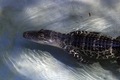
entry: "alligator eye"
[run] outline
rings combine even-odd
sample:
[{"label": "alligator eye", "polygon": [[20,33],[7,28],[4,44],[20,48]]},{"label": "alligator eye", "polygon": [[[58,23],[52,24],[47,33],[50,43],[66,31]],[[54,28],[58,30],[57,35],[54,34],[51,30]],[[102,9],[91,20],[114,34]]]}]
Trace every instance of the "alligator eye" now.
[{"label": "alligator eye", "polygon": [[38,38],[44,38],[44,34],[40,34],[39,33]]}]

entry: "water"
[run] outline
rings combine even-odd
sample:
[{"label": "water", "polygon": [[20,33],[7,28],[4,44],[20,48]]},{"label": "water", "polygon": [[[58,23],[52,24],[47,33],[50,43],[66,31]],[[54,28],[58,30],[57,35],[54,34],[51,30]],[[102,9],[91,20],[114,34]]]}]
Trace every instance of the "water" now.
[{"label": "water", "polygon": [[0,6],[0,55],[1,53],[0,60],[0,80],[119,80],[120,70],[119,66],[115,63],[115,61],[106,60],[102,60],[98,62],[96,62],[92,65],[87,65],[79,63],[77,63],[75,59],[62,50],[58,48],[50,46],[35,43],[27,40],[22,37],[22,33],[25,31],[32,30],[37,30],[42,28],[57,31],[64,33],[65,33],[80,29],[83,30],[101,32],[110,36],[115,37],[119,36],[119,32],[120,32],[119,28],[120,22],[119,24],[120,18],[119,16],[120,12],[119,10],[120,0],[115,0],[113,1],[109,0],[103,1],[105,0],[97,0],[99,1],[91,0],[62,0],[64,1],[58,0],[29,0],[31,1],[26,0],[22,1],[16,0],[3,0],[5,1],[0,1],[1,5]]}]

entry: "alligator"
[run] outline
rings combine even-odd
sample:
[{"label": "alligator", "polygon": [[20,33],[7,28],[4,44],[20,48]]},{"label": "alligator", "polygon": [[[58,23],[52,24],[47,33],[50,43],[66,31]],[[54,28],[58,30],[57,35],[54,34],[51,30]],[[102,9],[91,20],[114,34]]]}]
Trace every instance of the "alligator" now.
[{"label": "alligator", "polygon": [[[23,37],[26,39],[39,43],[44,44],[55,46],[64,50],[65,51],[66,51],[70,54],[79,62],[86,64],[92,64],[93,62],[94,61],[90,61],[89,58],[97,59],[97,60],[102,59],[115,59],[118,64],[120,65],[120,36],[116,37],[118,38],[113,38],[110,36],[103,34],[99,32],[92,32],[80,30],[74,31],[67,33],[62,33],[50,30],[40,29],[42,30],[32,31],[26,31],[23,33]],[[87,56],[88,58],[86,58]]]}]

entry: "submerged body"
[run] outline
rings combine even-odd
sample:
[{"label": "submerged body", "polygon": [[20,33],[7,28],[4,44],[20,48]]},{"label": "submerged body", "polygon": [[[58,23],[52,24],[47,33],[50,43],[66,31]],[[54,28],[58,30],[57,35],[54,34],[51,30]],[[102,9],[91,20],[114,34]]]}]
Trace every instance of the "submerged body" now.
[{"label": "submerged body", "polygon": [[93,62],[91,62],[87,59],[84,57],[87,57],[97,59],[106,59],[115,58],[118,64],[120,64],[120,55],[119,51],[120,47],[120,37],[119,37],[115,39],[109,36],[107,36],[103,34],[96,32],[79,31],[75,31],[65,34],[64,34],[57,32],[49,30],[44,30],[42,29],[38,31],[27,31],[23,33],[23,37],[30,40],[40,43],[47,44],[59,47],[68,52],[76,58],[77,60],[78,61],[82,63],[87,63],[89,64]]}]

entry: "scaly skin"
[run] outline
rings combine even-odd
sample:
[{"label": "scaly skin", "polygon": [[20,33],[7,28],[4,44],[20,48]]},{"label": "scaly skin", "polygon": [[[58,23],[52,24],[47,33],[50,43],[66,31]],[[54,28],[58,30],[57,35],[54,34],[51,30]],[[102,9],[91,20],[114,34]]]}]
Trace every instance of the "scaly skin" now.
[{"label": "scaly skin", "polygon": [[93,63],[88,60],[83,57],[87,57],[97,59],[108,59],[115,58],[118,64],[120,64],[120,55],[119,51],[120,47],[120,37],[119,37],[115,39],[109,36],[96,32],[79,31],[69,32],[71,33],[64,34],[50,30],[44,30],[42,29],[38,31],[27,31],[23,33],[23,37],[30,40],[40,43],[46,44],[59,47],[73,55],[77,60],[78,61],[82,63],[92,64],[90,63]]}]

